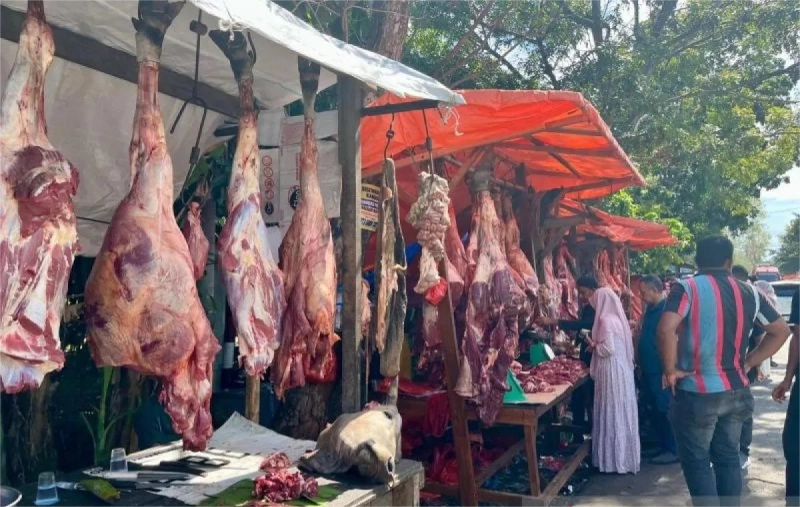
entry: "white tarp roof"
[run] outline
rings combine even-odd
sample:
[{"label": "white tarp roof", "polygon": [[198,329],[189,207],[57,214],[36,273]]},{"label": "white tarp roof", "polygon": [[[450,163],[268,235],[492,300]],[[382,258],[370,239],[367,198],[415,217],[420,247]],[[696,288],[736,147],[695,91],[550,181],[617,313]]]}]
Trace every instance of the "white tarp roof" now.
[{"label": "white tarp roof", "polygon": [[[198,18],[198,7],[204,11],[203,22],[210,29],[220,29],[220,19],[224,20],[223,27],[250,28],[258,59],[254,67],[255,95],[261,106],[268,109],[284,106],[301,97],[296,56],[301,55],[324,65],[320,78],[320,90],[336,83],[336,76],[331,70],[352,76],[371,86],[389,91],[396,95],[436,100],[454,104],[464,103],[460,96],[435,80],[400,63],[322,34],[286,10],[268,0],[189,0],[167,32],[163,45],[162,66],[188,76],[193,76],[196,41],[196,34],[189,30],[189,23]],[[110,47],[135,55],[135,41],[131,18],[137,15],[138,0],[64,0],[45,2],[45,13],[49,23],[96,40]],[[201,41],[200,81],[236,97],[238,92],[228,61],[207,35]],[[14,10],[23,11],[27,8],[27,0],[3,0],[2,4]]]},{"label": "white tarp roof", "polygon": [[[279,108],[301,97],[297,61],[297,53],[336,71],[348,74],[372,86],[387,90],[397,95],[459,103],[464,102],[462,98],[436,81],[399,63],[324,35],[268,0],[190,0],[167,32],[162,55],[162,66],[193,77],[196,35],[189,30],[189,23],[197,18],[198,6],[204,10],[203,21],[210,29],[217,29],[220,17],[252,29],[257,57],[254,73],[256,97],[262,108]],[[56,57],[48,73],[45,94],[46,112],[50,139],[80,170],[80,183],[76,199],[81,255],[94,256],[99,249],[109,221],[122,198],[128,193],[130,174],[128,154],[136,92],[134,84]],[[45,2],[45,14],[50,24],[93,38],[113,48],[135,55],[134,30],[130,20],[137,12],[138,0],[66,0]],[[186,178],[190,151],[196,137],[202,110],[189,104],[174,134],[167,134],[167,141],[174,165],[174,187],[177,194]],[[239,93],[228,61],[208,37],[201,38],[200,81],[232,96]],[[3,39],[0,48],[0,89],[11,69],[18,45]],[[167,130],[172,124],[183,101],[160,93],[160,103]],[[213,130],[225,119],[222,115],[209,111],[200,145],[203,152],[213,144]],[[336,84],[336,75],[323,67],[320,78],[320,89]],[[25,12],[28,3],[23,0],[1,0],[2,6]]]}]

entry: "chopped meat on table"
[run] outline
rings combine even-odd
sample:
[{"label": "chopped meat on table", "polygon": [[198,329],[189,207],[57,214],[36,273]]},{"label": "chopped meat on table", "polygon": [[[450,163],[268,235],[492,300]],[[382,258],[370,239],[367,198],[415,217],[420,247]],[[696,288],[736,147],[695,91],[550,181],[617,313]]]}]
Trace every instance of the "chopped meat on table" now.
[{"label": "chopped meat on table", "polygon": [[[256,502],[263,501],[281,503],[296,500],[302,497],[313,499],[317,497],[319,493],[319,485],[315,477],[305,476],[299,471],[291,472],[285,468],[280,470],[268,472],[267,474],[254,480],[253,496]],[[261,502],[254,505],[264,505]]]},{"label": "chopped meat on table", "polygon": [[267,472],[272,472],[291,467],[291,462],[288,456],[282,452],[277,452],[265,458],[260,465],[260,470]]},{"label": "chopped meat on table", "polygon": [[0,392],[15,393],[39,387],[46,374],[63,368],[65,357],[60,348],[59,330],[64,309],[70,272],[78,245],[76,218],[73,201],[78,185],[78,171],[49,141],[45,122],[44,95],[45,77],[55,52],[52,32],[45,19],[42,1],[29,1],[27,15],[23,23],[15,62],[6,80],[0,113]]},{"label": "chopped meat on table", "polygon": [[165,7],[154,2],[139,2],[139,19],[135,20],[138,69],[138,88],[130,149],[132,184],[129,192],[118,207],[111,221],[86,286],[85,298],[87,337],[95,363],[99,366],[123,366],[161,379],[163,388],[159,397],[172,421],[174,431],[182,435],[184,447],[191,450],[203,450],[213,431],[210,410],[213,358],[220,349],[198,295],[190,251],[173,214],[173,169],[158,101],[160,57],[165,32],[180,10],[182,3],[171,3]]}]

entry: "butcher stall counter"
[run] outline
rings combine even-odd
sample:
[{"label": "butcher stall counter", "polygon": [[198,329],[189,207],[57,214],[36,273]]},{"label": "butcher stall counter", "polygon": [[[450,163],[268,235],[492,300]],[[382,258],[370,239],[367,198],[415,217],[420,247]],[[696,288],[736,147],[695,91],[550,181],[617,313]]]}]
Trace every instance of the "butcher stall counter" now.
[{"label": "butcher stall counter", "polygon": [[[477,499],[460,499],[463,505],[477,505],[476,501],[505,505],[549,505],[589,453],[591,446],[591,439],[587,437],[543,490],[540,485],[539,464],[537,445],[537,436],[544,431],[571,433],[575,435],[582,435],[589,432],[589,428],[544,422],[558,406],[569,400],[573,392],[587,382],[589,375],[585,375],[573,383],[554,386],[555,390],[549,393],[525,394],[525,402],[503,405],[495,424],[504,425],[523,426],[524,438],[508,448],[499,458],[475,475],[474,481],[477,488]],[[485,489],[480,487],[490,478],[508,466],[519,453],[524,451],[527,459],[531,496]],[[398,408],[403,415],[420,416],[426,412],[426,399],[422,397],[401,396],[398,400]],[[428,481],[424,487],[426,492],[459,498],[459,487],[436,483]],[[468,420],[477,421],[478,417],[474,407],[467,406],[466,415]],[[458,456],[459,462],[472,457]]]},{"label": "butcher stall counter", "polygon": [[[195,505],[208,505],[216,496],[243,480],[256,478],[264,474],[258,469],[263,459],[277,452],[284,452],[294,464],[300,456],[315,448],[315,442],[293,439],[256,425],[236,412],[212,437],[206,450],[202,452],[183,452],[181,442],[146,449],[128,456],[129,469],[133,471],[137,465],[153,465],[163,461],[171,461],[191,456],[221,460],[228,464],[209,472],[203,477],[195,477],[183,484],[151,490],[122,491],[120,500],[112,504],[116,506]],[[355,476],[348,475],[325,477],[316,475],[320,488],[333,487],[337,496],[323,503],[318,501],[313,505],[331,507],[365,506],[419,506],[420,488],[424,486],[424,470],[420,463],[409,460],[400,460],[396,466],[396,480],[392,486],[374,484]],[[109,505],[88,492],[58,489],[59,506],[98,506]],[[33,506],[38,486],[34,483],[21,488],[23,497],[20,505]],[[76,482],[89,477],[79,471],[68,474],[56,474],[56,481]]]}]

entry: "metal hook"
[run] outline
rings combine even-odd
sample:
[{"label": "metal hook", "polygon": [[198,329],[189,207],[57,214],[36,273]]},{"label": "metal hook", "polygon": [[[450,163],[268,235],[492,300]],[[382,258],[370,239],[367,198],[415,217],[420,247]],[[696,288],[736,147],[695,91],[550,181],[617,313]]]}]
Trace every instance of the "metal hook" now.
[{"label": "metal hook", "polygon": [[387,142],[385,146],[383,156],[384,154],[384,159],[388,159],[388,149],[392,139],[393,139],[395,133],[392,128],[395,117],[395,113],[392,113],[389,127],[386,133]]},{"label": "metal hook", "polygon": [[432,140],[430,136],[427,118],[425,109],[422,109],[422,113],[424,122],[426,137],[425,144],[426,142],[426,148],[428,152],[429,160],[429,172],[433,175],[433,145]]}]

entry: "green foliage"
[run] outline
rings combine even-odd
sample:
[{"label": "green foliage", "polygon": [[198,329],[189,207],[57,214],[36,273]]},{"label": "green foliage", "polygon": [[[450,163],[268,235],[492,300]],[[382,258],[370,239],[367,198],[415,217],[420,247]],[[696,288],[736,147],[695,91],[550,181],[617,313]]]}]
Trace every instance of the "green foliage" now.
[{"label": "green foliage", "polygon": [[800,274],[800,215],[796,214],[789,224],[788,224],[784,233],[780,239],[780,245],[777,251],[773,252],[773,262],[780,270],[784,275],[789,274]]},{"label": "green foliage", "polygon": [[769,236],[765,223],[765,217],[762,209],[750,226],[743,232],[737,235],[730,237],[734,244],[734,264],[740,264],[750,271],[759,264],[765,261],[768,252]]},{"label": "green foliage", "polygon": [[112,379],[115,369],[112,367],[105,367],[101,369],[102,373],[101,393],[98,406],[92,405],[94,421],[94,426],[90,423],[89,418],[86,413],[81,412],[80,415],[84,423],[92,438],[94,453],[94,466],[104,466],[110,456],[110,450],[111,438],[113,435],[112,431],[116,424],[134,412],[136,408],[133,408],[128,411],[112,416],[108,412]]},{"label": "green foliage", "polygon": [[800,115],[792,110],[791,88],[798,82],[800,4],[790,0],[767,0],[759,2],[709,2],[704,0],[644,2],[638,0],[585,2],[575,0],[554,2],[469,0],[464,2],[416,1],[412,10],[412,25],[403,61],[455,87],[540,88],[570,89],[583,93],[595,106],[650,185],[645,189],[629,189],[630,196],[640,207],[636,216],[678,220],[696,237],[727,230],[736,235],[746,229],[759,212],[755,203],[762,188],[775,188],[800,156]]}]

